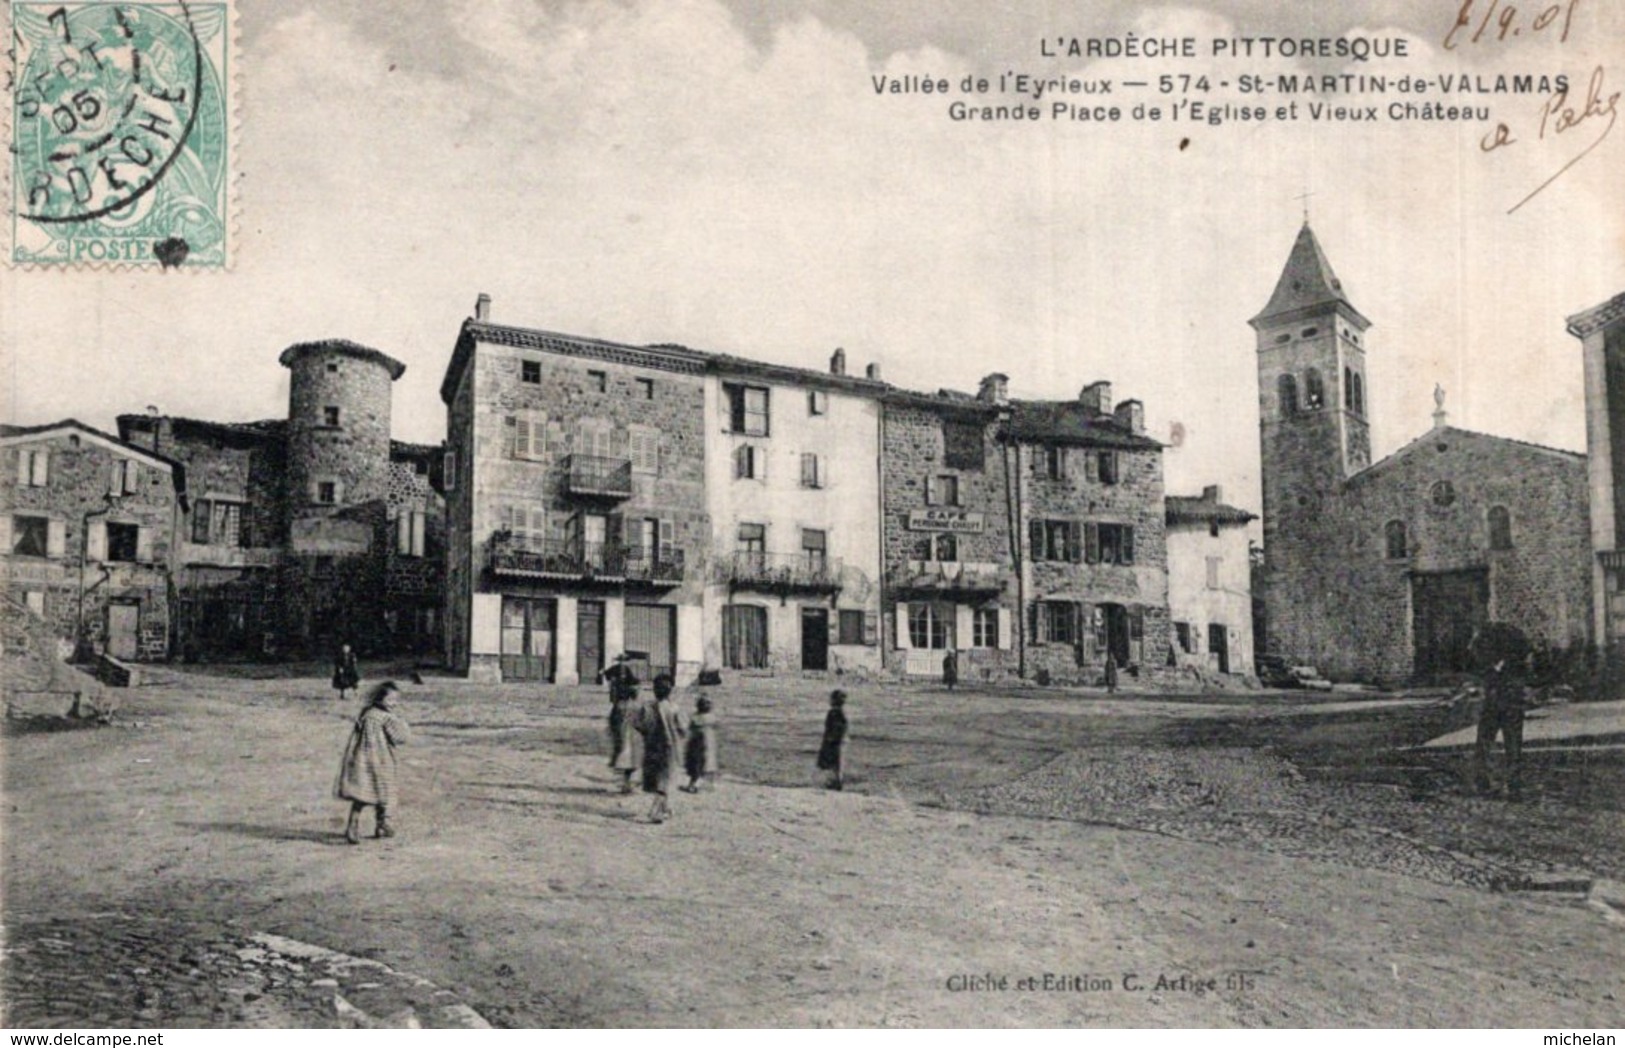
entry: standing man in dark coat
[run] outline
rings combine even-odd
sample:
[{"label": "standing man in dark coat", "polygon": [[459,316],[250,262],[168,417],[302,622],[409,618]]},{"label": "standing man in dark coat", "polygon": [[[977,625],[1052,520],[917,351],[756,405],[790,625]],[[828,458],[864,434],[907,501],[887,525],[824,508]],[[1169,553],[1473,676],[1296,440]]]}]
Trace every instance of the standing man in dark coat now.
[{"label": "standing man in dark coat", "polygon": [[1488,623],[1477,632],[1469,647],[1470,654],[1480,670],[1483,683],[1483,704],[1476,732],[1474,769],[1477,788],[1482,792],[1489,792],[1491,785],[1488,769],[1488,752],[1498,733],[1502,735],[1507,767],[1507,796],[1514,800],[1522,795],[1522,738],[1526,706],[1525,697],[1526,666],[1531,648],[1525,635],[1515,627],[1502,623]]},{"label": "standing man in dark coat", "polygon": [[642,785],[644,792],[654,794],[655,798],[649,817],[652,823],[663,823],[671,814],[669,794],[673,770],[682,750],[682,742],[686,734],[686,720],[669,700],[674,684],[672,676],[662,673],[653,681],[654,701],[642,707],[637,714],[635,728],[643,738]]},{"label": "standing man in dark coat", "polygon": [[846,695],[844,691],[837,689],[831,693],[829,710],[826,717],[821,745],[817,758],[817,768],[828,773],[827,788],[834,790],[842,790],[844,786],[845,753],[848,725],[844,710]]}]

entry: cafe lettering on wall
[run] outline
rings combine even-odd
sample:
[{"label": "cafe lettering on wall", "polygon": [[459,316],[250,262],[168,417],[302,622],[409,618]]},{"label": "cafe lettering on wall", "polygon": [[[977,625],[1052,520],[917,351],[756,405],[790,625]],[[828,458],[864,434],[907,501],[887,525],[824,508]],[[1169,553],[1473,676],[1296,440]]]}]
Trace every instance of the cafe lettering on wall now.
[{"label": "cafe lettering on wall", "polygon": [[910,530],[955,532],[962,533],[981,533],[984,529],[984,519],[982,513],[951,509],[929,508],[909,511],[907,525]]}]

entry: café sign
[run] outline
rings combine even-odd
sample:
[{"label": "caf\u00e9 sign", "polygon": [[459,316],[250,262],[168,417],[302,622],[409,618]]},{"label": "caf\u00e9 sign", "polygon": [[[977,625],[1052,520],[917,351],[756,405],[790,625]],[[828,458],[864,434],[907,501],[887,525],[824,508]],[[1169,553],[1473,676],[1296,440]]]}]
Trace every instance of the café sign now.
[{"label": "caf\u00e9 sign", "polygon": [[927,508],[908,511],[907,526],[909,530],[952,532],[978,534],[984,531],[984,517],[982,513],[948,508]]}]

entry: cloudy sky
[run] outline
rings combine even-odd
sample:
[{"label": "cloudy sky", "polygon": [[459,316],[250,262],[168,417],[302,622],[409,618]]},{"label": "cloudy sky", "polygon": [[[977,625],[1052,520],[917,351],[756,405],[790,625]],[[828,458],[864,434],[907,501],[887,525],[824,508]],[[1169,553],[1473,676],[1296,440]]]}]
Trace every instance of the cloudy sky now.
[{"label": "cloudy sky", "polygon": [[[1356,305],[1376,323],[1367,343],[1376,453],[1387,453],[1426,428],[1439,381],[1456,425],[1583,450],[1580,356],[1563,318],[1625,290],[1625,133],[1602,115],[1541,137],[1542,96],[1480,98],[1519,141],[1486,155],[1483,124],[955,124],[941,96],[876,97],[873,75],[1022,72],[1134,79],[1181,72],[1219,77],[1297,72],[1569,74],[1579,108],[1592,70],[1603,69],[1604,96],[1625,86],[1625,4],[1573,0],[1567,42],[1554,27],[1443,47],[1458,0],[1368,0],[1312,5],[1238,0],[1170,8],[1126,1],[996,7],[977,2],[821,0],[588,0],[570,3],[458,0],[432,6],[240,0],[240,226],[231,273],[1,272],[2,414],[23,425],[74,416],[97,426],[152,404],[166,413],[232,420],[285,414],[286,376],[275,355],[293,341],[346,336],[406,361],[395,395],[396,436],[433,443],[445,434],[438,388],[459,324],[485,290],[497,321],[633,342],[672,342],[816,368],[840,345],[855,365],[878,360],[887,379],[910,387],[973,389],[981,374],[1002,369],[1019,397],[1068,397],[1098,377],[1143,400],[1152,432],[1165,437],[1177,421],[1187,437],[1166,459],[1170,491],[1223,482],[1232,500],[1257,508],[1256,376],[1250,318],[1267,299],[1300,223],[1306,189],[1314,228]],[[1039,56],[1041,38],[1115,35],[1220,37],[1340,34],[1406,38],[1411,57],[1380,62],[1058,60]],[[1595,141],[1593,152],[1510,216],[1507,210]],[[1168,101],[1117,86],[1113,102]],[[1395,95],[1352,100],[1387,107]]]}]

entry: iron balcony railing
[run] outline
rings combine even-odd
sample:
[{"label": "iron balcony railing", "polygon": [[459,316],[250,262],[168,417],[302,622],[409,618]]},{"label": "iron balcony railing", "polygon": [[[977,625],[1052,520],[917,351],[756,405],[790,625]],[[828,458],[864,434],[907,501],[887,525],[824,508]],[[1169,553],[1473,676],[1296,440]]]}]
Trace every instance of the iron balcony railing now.
[{"label": "iron balcony railing", "polygon": [[729,584],[736,589],[755,589],[775,592],[780,591],[832,592],[840,589],[841,564],[839,560],[815,554],[773,554],[751,551],[738,551],[727,562]]},{"label": "iron balcony railing", "polygon": [[629,498],[633,493],[631,463],[628,459],[582,454],[570,454],[564,461],[564,482],[568,494],[618,498]]},{"label": "iron balcony railing", "polygon": [[664,584],[680,583],[685,578],[685,558],[683,549],[668,547],[654,549],[568,539],[520,539],[499,531],[491,541],[491,570],[498,575],[549,579]]}]

